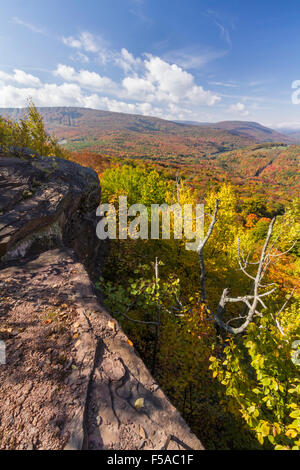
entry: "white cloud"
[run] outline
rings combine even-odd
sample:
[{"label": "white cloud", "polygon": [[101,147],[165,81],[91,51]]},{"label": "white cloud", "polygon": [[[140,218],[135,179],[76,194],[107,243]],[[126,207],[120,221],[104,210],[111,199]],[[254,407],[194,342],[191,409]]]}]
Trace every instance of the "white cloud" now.
[{"label": "white cloud", "polygon": [[22,85],[25,85],[37,87],[41,85],[41,83],[39,78],[18,69],[14,69],[14,73],[10,74],[0,71],[0,80],[6,83],[7,82],[15,82]]},{"label": "white cloud", "polygon": [[229,112],[238,114],[242,116],[247,116],[249,113],[250,112],[246,110],[245,104],[239,102],[235,104],[232,104],[229,108]]},{"label": "white cloud", "polygon": [[65,84],[61,85],[51,84],[45,84],[38,88],[32,88],[28,87],[24,88],[20,88],[9,85],[5,86],[0,89],[0,107],[25,107],[28,99],[30,96],[37,106],[85,106],[85,98],[83,95],[79,86],[75,84]]},{"label": "white cloud", "polygon": [[76,51],[76,53],[71,55],[70,58],[73,62],[74,61],[85,63],[89,63],[89,57],[85,54],[79,51]]},{"label": "white cloud", "polygon": [[138,68],[142,63],[141,59],[139,58],[135,58],[127,49],[123,48],[122,48],[120,53],[119,54],[115,54],[114,59],[114,63],[124,70],[124,72],[127,73],[136,71]]},{"label": "white cloud", "polygon": [[291,122],[283,122],[272,125],[269,125],[272,127],[278,129],[285,129],[296,130],[294,131],[300,130],[300,121],[293,121]]},{"label": "white cloud", "polygon": [[78,39],[73,38],[75,37],[62,37],[62,42],[66,45],[72,48],[76,48],[81,49],[83,47],[82,42]]},{"label": "white cloud", "polygon": [[[221,99],[218,95],[196,84],[193,75],[186,71],[176,63],[172,63],[150,54],[145,54],[143,59],[135,57],[127,49],[123,48],[118,52],[110,50],[103,39],[95,36],[88,32],[83,32],[77,37],[70,36],[62,38],[63,42],[70,47],[74,48],[83,54],[82,51],[97,54],[103,64],[110,62],[123,70],[125,77],[119,85],[107,77],[103,77],[96,73],[83,70],[77,71],[67,66],[60,65],[54,74],[70,82],[75,82],[86,88],[92,88],[98,91],[104,91],[119,98],[167,105],[173,103],[183,103],[187,102],[192,106],[204,105],[209,106],[213,105]],[[199,59],[203,63],[221,54],[214,51],[207,51],[202,57],[197,59],[199,66]],[[195,62],[195,57],[188,60]],[[221,55],[227,52],[222,51]]]},{"label": "white cloud", "polygon": [[213,81],[208,82],[212,85],[224,87],[229,88],[227,87],[232,88],[237,88],[238,86],[237,84],[229,82]]},{"label": "white cloud", "polygon": [[220,30],[221,36],[230,47],[232,46],[230,35],[228,30],[225,26],[220,23],[216,21],[215,23]]},{"label": "white cloud", "polygon": [[24,21],[17,17],[14,17],[13,19],[14,23],[21,25],[29,29],[33,32],[41,34],[45,34],[45,31],[42,29],[34,25]]},{"label": "white cloud", "polygon": [[149,81],[143,78],[135,77],[126,77],[122,82],[124,88],[126,93],[127,93],[129,98],[136,98],[134,99],[140,98],[144,99],[148,97],[148,100],[152,94],[152,99],[154,99],[155,88],[153,84]]},{"label": "white cloud", "polygon": [[263,81],[251,81],[253,82],[249,82],[248,85],[251,87],[255,87],[260,86],[265,84],[265,82]]},{"label": "white cloud", "polygon": [[[42,83],[39,78],[17,69],[11,74],[0,71],[0,80],[3,84],[0,93],[0,107],[21,107],[26,105],[26,100],[31,96],[37,106],[80,106],[113,111],[155,116],[168,119],[191,120],[202,120],[206,118],[206,113],[203,107],[211,107],[220,101],[220,96],[196,84],[194,76],[178,65],[146,53],[143,58],[133,56],[125,47],[118,53],[107,50],[107,56],[112,64],[116,65],[123,70],[124,76],[118,82],[91,70],[84,68],[78,69],[66,64],[59,64],[53,72],[54,76],[62,80],[62,84],[52,83]],[[87,53],[92,53],[99,57],[101,47],[94,37],[87,33],[82,33],[78,38],[72,37],[64,38],[64,43],[74,49],[75,59],[86,63],[89,59]]]},{"label": "white cloud", "polygon": [[145,66],[148,72],[147,77],[149,81],[157,84],[159,90],[168,94],[176,96],[184,94],[186,91],[186,89],[191,87],[193,83],[193,79],[192,75],[187,72],[183,71],[180,67],[175,64],[170,65],[170,64],[158,57],[148,56],[148,58],[145,62]]},{"label": "white cloud", "polygon": [[175,103],[186,100],[191,102],[194,104],[213,105],[221,99],[215,94],[204,90],[202,86],[197,86],[194,82],[194,77],[176,64],[170,64],[158,57],[148,55],[145,61],[145,66],[147,71],[146,76],[149,81],[156,86],[156,93],[155,98],[159,101],[167,101]]},{"label": "white cloud", "polygon": [[9,85],[0,88],[0,107],[26,107],[28,98],[31,97],[36,105],[41,107],[50,106],[75,106],[106,110],[116,112],[133,113],[157,116],[161,113],[161,109],[152,107],[150,103],[130,103],[106,97],[102,97],[95,93],[89,94],[85,94],[78,84],[65,83],[61,85],[51,84],[44,84],[39,89],[35,88],[20,88]]},{"label": "white cloud", "polygon": [[104,39],[98,36],[95,36],[89,32],[85,31],[80,34],[78,38],[72,36],[68,37],[62,37],[62,42],[66,45],[72,48],[78,49],[86,52],[96,54],[99,58],[101,63],[105,64],[110,57],[112,52],[109,51],[107,42],[103,40]]},{"label": "white cloud", "polygon": [[229,31],[229,30],[223,23],[223,19],[220,14],[216,11],[211,9],[208,9],[203,13],[207,16],[211,18],[214,23],[218,28],[220,31],[220,36],[231,48],[232,44]]},{"label": "white cloud", "polygon": [[54,75],[58,76],[69,82],[75,82],[79,84],[83,87],[89,89],[94,89],[100,92],[106,91],[106,92],[115,87],[115,85],[113,81],[107,77],[103,77],[95,72],[91,72],[86,70],[81,70],[77,73],[73,67],[72,67],[61,64],[59,64],[57,68],[54,72]]},{"label": "white cloud", "polygon": [[180,66],[187,69],[196,69],[200,68],[204,66],[208,63],[214,60],[224,57],[229,51],[223,50],[216,50],[208,47],[202,46],[204,47],[187,47],[175,50],[171,50],[162,57],[169,62],[175,63]]},{"label": "white cloud", "polygon": [[[72,67],[60,63],[54,73],[65,81],[79,83],[83,88],[95,90],[100,93],[105,93],[112,96],[128,100],[144,101],[153,104],[165,106],[172,103],[189,103],[190,106],[197,106],[201,105],[210,106],[215,104],[220,100],[219,96],[195,84],[193,76],[175,64],[170,64],[158,57],[148,55],[142,64],[141,75],[136,73],[132,76],[126,76],[122,81],[120,85],[109,78],[87,70],[81,70],[78,72]],[[131,64],[135,59],[129,56]]]},{"label": "white cloud", "polygon": [[63,37],[62,40],[64,43],[66,45],[73,48],[82,49],[86,51],[87,52],[91,52],[96,53],[99,49],[99,48],[94,37],[91,33],[87,32],[82,32],[77,40],[76,38],[72,37]]},{"label": "white cloud", "polygon": [[147,102],[140,102],[130,103],[123,100],[116,99],[105,96],[100,96],[96,93],[92,93],[86,94],[78,84],[68,83],[63,83],[62,85],[50,84],[45,84],[38,88],[33,88],[27,87],[21,88],[8,85],[0,88],[0,107],[25,107],[30,96],[36,105],[41,107],[54,106],[75,106],[106,110],[114,112],[118,112],[138,114],[158,117],[171,120],[177,119],[180,120],[196,120],[194,121],[208,120],[205,113],[198,110],[194,110],[173,104],[169,104],[163,107],[155,106]]}]

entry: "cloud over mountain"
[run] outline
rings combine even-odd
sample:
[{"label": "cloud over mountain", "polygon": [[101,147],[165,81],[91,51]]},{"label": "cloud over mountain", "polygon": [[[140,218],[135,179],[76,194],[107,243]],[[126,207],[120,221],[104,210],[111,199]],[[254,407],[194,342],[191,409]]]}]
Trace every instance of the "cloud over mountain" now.
[{"label": "cloud over mountain", "polygon": [[[59,105],[70,105],[151,115],[172,119],[199,118],[203,107],[211,107],[221,100],[219,95],[196,83],[195,77],[181,66],[149,53],[136,57],[131,52],[124,48],[119,51],[112,50],[103,39],[88,32],[83,32],[76,36],[68,36],[61,39],[64,45],[74,50],[73,60],[79,60],[85,64],[84,68],[77,69],[66,63],[59,63],[53,73],[53,83],[43,83],[39,78],[16,68],[12,74],[0,71],[0,80],[3,85],[0,91],[0,106],[6,107],[13,106],[24,106],[27,98],[32,97],[38,106]],[[95,69],[96,62],[101,63],[106,74],[101,74],[92,69],[92,65],[87,69],[87,63],[92,63]],[[119,69],[119,80],[111,78],[110,74],[113,69]],[[106,64],[110,65],[108,74]]]}]

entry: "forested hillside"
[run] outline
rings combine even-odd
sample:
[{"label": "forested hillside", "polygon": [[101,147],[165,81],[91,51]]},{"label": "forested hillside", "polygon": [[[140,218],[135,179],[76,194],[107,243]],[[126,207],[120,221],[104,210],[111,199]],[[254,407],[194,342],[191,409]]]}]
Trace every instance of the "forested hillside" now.
[{"label": "forested hillside", "polygon": [[236,135],[252,137],[254,139],[258,141],[265,142],[272,142],[295,143],[293,134],[288,135],[281,133],[255,122],[239,121],[225,121],[214,123],[207,123],[191,122],[187,121],[182,123],[197,125],[207,129],[213,129],[226,130],[231,132]]},{"label": "forested hillside", "polygon": [[[232,122],[198,126],[163,120],[158,118],[81,108],[58,108],[39,108],[39,112],[43,117],[47,130],[64,142],[64,146],[70,150],[81,150],[85,149],[113,156],[142,157],[168,159],[174,157],[197,158],[222,151],[248,146],[255,143],[264,142],[280,142],[289,143],[294,141],[287,137],[257,124],[249,126]],[[0,113],[8,116],[15,120],[25,115],[25,109],[1,109]]]},{"label": "forested hillside", "polygon": [[[225,183],[217,189],[207,190],[204,199],[207,216],[204,232],[210,235],[198,253],[186,251],[183,240],[117,240],[112,242],[111,255],[98,287],[105,295],[106,304],[123,326],[155,376],[207,448],[216,449],[298,448],[299,444],[299,409],[297,403],[300,385],[298,376],[299,300],[299,244],[296,240],[299,230],[299,200],[286,205],[284,213],[272,219],[261,214],[260,210],[238,199],[234,185]],[[103,200],[112,203],[118,211],[118,195],[127,195],[129,205],[137,200],[150,208],[151,203],[196,203],[196,193],[187,185],[169,180],[168,175],[153,168],[130,164],[105,170],[101,177]]]},{"label": "forested hillside", "polygon": [[218,154],[196,159],[175,157],[167,160],[163,159],[153,160],[154,164],[160,168],[167,168],[174,174],[182,174],[192,187],[198,190],[200,195],[204,194],[208,187],[217,185],[225,181],[231,181],[235,186],[237,191],[243,199],[261,199],[267,207],[279,209],[281,205],[299,195],[300,188],[299,175],[299,166],[300,146],[269,143],[271,144],[261,144]]}]

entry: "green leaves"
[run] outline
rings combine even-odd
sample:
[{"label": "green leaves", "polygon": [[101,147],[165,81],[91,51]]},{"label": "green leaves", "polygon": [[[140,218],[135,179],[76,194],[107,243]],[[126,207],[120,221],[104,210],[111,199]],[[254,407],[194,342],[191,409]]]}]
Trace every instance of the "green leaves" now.
[{"label": "green leaves", "polygon": [[300,418],[300,408],[296,410],[291,413],[290,412],[290,417],[295,418]]},{"label": "green leaves", "polygon": [[[231,342],[222,349],[226,358],[218,359],[214,356],[210,366],[214,376],[226,387],[226,392],[233,400],[233,404],[240,412],[250,428],[255,432],[259,443],[267,448],[271,445],[276,449],[290,449],[298,447],[300,434],[300,408],[295,402],[295,396],[300,394],[300,382],[297,376],[297,370],[290,357],[290,341],[288,337],[283,337],[274,326],[272,316],[265,315],[264,320],[260,326],[253,324],[247,331],[242,339],[235,339],[235,343]],[[290,324],[290,330],[293,334],[292,324]],[[250,356],[245,355],[246,350]],[[297,315],[295,319],[297,326]]]},{"label": "green leaves", "polygon": [[148,207],[152,204],[161,204],[165,202],[170,185],[169,181],[155,169],[148,169],[142,166],[135,166],[126,164],[120,167],[109,169],[105,171],[101,179],[102,197],[102,202],[111,202],[116,201],[119,195],[127,195],[128,203],[130,205],[138,203],[146,205]]},{"label": "green leaves", "polygon": [[56,138],[48,134],[45,128],[42,116],[38,112],[33,102],[29,101],[26,115],[16,122],[12,121],[12,120],[0,117],[0,139],[2,147],[8,149],[11,147],[20,147],[32,149],[34,157],[34,154],[36,152],[43,156],[56,156],[68,159],[69,155],[63,148],[59,146]]}]

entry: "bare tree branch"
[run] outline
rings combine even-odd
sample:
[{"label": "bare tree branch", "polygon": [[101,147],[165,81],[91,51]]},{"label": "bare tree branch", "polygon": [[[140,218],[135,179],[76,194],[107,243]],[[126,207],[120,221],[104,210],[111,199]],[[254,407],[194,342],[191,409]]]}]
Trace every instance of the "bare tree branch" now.
[{"label": "bare tree branch", "polygon": [[293,243],[289,249],[283,252],[281,252],[277,254],[273,254],[269,253],[269,256],[272,257],[280,257],[284,255],[289,253],[292,250],[299,240],[300,239],[296,239]]},{"label": "bare tree branch", "polygon": [[[152,325],[157,326],[157,322],[145,321],[134,319],[128,316],[128,312],[134,307],[138,300],[140,296],[139,296],[129,305],[124,313],[120,311],[121,312],[116,313],[115,311],[114,316],[119,314],[128,320],[135,323],[148,325]],[[143,292],[142,291],[140,295],[142,295]]]},{"label": "bare tree branch", "polygon": [[[257,308],[259,302],[265,310],[267,308],[262,298],[268,296],[274,292],[277,288],[274,288],[263,293],[259,292],[260,288],[268,286],[262,286],[261,281],[265,274],[267,268],[271,262],[270,253],[268,249],[276,218],[273,218],[269,226],[268,231],[261,253],[259,261],[255,264],[259,265],[255,276],[250,275],[246,270],[246,268],[249,263],[249,254],[245,260],[244,253],[240,254],[239,240],[238,243],[238,261],[240,268],[245,275],[254,281],[251,294],[234,298],[229,296],[229,289],[224,289],[217,309],[217,315],[213,314],[213,318],[218,325],[226,331],[235,335],[241,333],[246,330],[246,329],[255,316],[262,316],[262,315]],[[242,314],[240,316],[230,320],[226,324],[223,320],[223,317],[226,310],[227,303],[237,303],[239,302],[245,303],[245,307]],[[230,323],[237,320],[244,320],[242,324],[238,327],[232,327]]]}]

